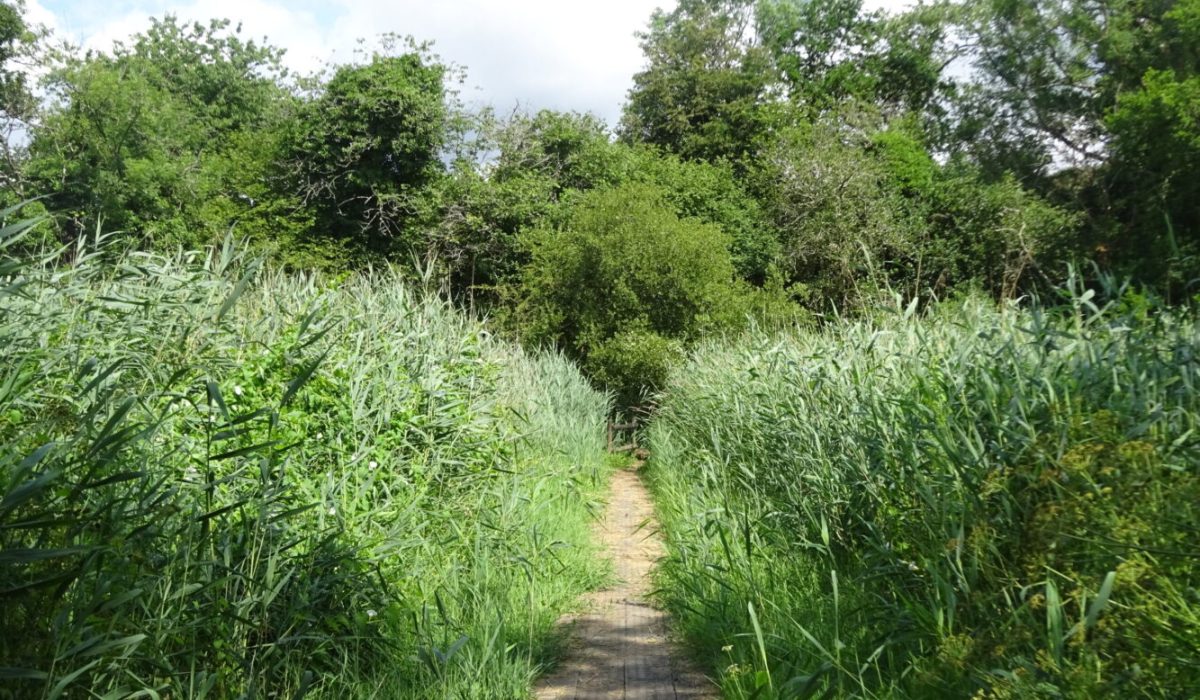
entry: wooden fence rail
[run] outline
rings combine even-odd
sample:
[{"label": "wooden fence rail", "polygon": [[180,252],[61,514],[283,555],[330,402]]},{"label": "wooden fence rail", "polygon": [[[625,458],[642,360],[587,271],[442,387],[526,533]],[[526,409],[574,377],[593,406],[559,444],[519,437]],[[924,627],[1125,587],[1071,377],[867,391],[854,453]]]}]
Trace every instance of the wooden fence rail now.
[{"label": "wooden fence rail", "polygon": [[[607,425],[607,447],[609,452],[623,452],[636,450],[638,447],[636,440],[636,433],[639,423],[635,418],[632,422],[624,423],[617,423],[610,420]],[[618,433],[628,432],[629,443],[617,447],[615,443]]]}]

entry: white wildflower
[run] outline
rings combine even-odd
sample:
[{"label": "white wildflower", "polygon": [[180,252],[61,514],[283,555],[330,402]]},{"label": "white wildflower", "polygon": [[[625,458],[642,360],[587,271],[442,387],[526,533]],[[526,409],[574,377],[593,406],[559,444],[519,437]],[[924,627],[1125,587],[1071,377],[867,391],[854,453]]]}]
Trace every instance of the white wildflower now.
[{"label": "white wildflower", "polygon": [[237,396],[242,396],[244,391],[242,387],[239,385],[235,385],[233,389],[233,393]]},{"label": "white wildflower", "polygon": [[378,463],[373,460],[369,462],[368,466],[370,470],[374,470],[378,467]]},{"label": "white wildflower", "polygon": [[316,435],[316,439],[320,440],[324,439],[324,436],[322,432],[320,432]]},{"label": "white wildflower", "polygon": [[330,507],[328,511],[328,514],[332,516],[337,514],[337,512],[335,507]]},{"label": "white wildflower", "polygon": [[367,609],[366,612],[368,618],[372,618],[376,617],[378,613],[375,610],[371,609]]}]

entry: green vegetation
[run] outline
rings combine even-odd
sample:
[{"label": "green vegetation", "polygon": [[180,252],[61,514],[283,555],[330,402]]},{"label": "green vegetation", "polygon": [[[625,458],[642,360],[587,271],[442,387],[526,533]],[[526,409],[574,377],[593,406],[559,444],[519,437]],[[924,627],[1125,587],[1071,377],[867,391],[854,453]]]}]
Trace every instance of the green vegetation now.
[{"label": "green vegetation", "polygon": [[1196,347],[1200,333],[1191,313],[1167,311],[1130,293],[1099,309],[1091,292],[1076,292],[1061,308],[999,309],[976,300],[947,305],[920,319],[911,306],[869,321],[837,323],[821,333],[753,334],[732,345],[708,344],[670,378],[650,434],[651,476],[672,553],[661,572],[662,595],[691,644],[718,670],[727,697],[894,697],[898,698],[1185,697],[1199,685],[1200,603],[1194,541],[1200,496]]},{"label": "green vegetation", "polygon": [[638,402],[640,390],[656,390],[673,360],[679,355],[683,342],[736,327],[749,307],[750,297],[760,291],[734,284],[728,241],[718,227],[691,220],[681,220],[663,204],[664,193],[650,187],[634,185],[584,194],[574,203],[569,220],[557,229],[532,229],[523,234],[531,255],[518,288],[517,321],[528,343],[560,346],[580,361],[601,384],[617,388],[625,406]]},{"label": "green vegetation", "polygon": [[412,241],[414,223],[429,221],[430,187],[444,171],[439,156],[448,134],[447,105],[444,82],[447,70],[415,46],[410,51],[396,57],[377,53],[366,66],[341,66],[325,85],[319,97],[303,107],[288,158],[300,197],[314,208],[317,229],[362,252],[380,255],[397,248],[403,251],[419,250],[420,241]]},{"label": "green vegetation", "polygon": [[176,697],[298,696],[519,697],[553,649],[555,618],[606,574],[587,544],[590,504],[605,481],[604,428],[607,404],[562,357],[551,354],[528,355],[490,338],[482,327],[405,285],[391,271],[349,277],[335,287],[319,276],[268,273],[225,250],[173,259],[141,253],[110,259],[82,244],[67,259],[23,267],[6,258],[0,293],[0,504],[0,657],[3,697],[149,694]]},{"label": "green vegetation", "polygon": [[47,56],[45,86],[56,106],[39,116],[21,170],[21,196],[48,195],[47,206],[60,217],[61,237],[71,241],[98,228],[123,232],[129,247],[149,246],[164,250],[210,244],[221,240],[233,226],[243,235],[293,235],[297,225],[288,214],[296,198],[271,199],[265,181],[276,157],[278,124],[285,118],[280,51],[246,42],[227,30],[228,21],[188,27],[170,20],[158,22],[128,45],[118,45],[111,54]]},{"label": "green vegetation", "polygon": [[[190,25],[168,16],[108,52],[83,53],[53,45],[45,32],[24,27],[17,5],[0,16],[0,78],[5,96],[6,156],[0,163],[8,205],[40,196],[55,219],[42,238],[67,244],[97,230],[112,231],[122,247],[167,253],[219,244],[231,230],[276,267],[337,272],[388,263],[407,276],[435,275],[455,302],[505,321],[497,329],[532,343],[555,343],[578,360],[615,333],[656,333],[637,346],[683,349],[711,328],[746,326],[741,292],[705,298],[703,314],[723,322],[696,326],[686,304],[664,330],[633,315],[580,344],[573,333],[523,325],[577,312],[567,305],[530,315],[520,305],[574,303],[565,297],[546,300],[531,241],[561,230],[560,242],[573,239],[597,197],[622,197],[641,185],[659,191],[642,217],[680,219],[668,236],[692,241],[721,239],[733,265],[716,285],[770,289],[762,308],[797,304],[781,318],[856,314],[897,292],[927,301],[970,290],[1007,300],[1060,283],[1068,263],[1094,260],[1178,301],[1194,295],[1200,268],[1196,242],[1196,2],[1144,4],[1123,0],[1095,3],[961,0],[890,13],[864,10],[859,0],[681,0],[672,10],[655,12],[641,38],[647,64],[635,76],[617,132],[593,116],[549,111],[498,118],[489,110],[468,110],[456,95],[465,70],[435,55],[430,44],[390,35],[316,75],[293,76],[283,67],[281,50],[245,39],[226,21]],[[655,387],[661,361],[615,371],[608,363],[583,362],[588,378],[630,400]],[[652,247],[646,266],[666,268],[683,243]],[[37,68],[46,99],[34,99],[17,62]]]},{"label": "green vegetation", "polygon": [[639,38],[645,55],[618,124],[575,112],[496,113],[458,99],[465,70],[418,39],[389,35],[311,76],[290,73],[279,48],[247,40],[228,20],[189,24],[168,15],[106,51],[79,51],[29,22],[20,0],[0,6],[0,256],[0,697],[520,697],[555,652],[554,619],[606,575],[586,545],[591,506],[602,490],[605,417],[646,412],[653,479],[673,552],[662,573],[662,597],[730,697],[1186,697],[1200,687],[1197,581],[1196,303],[1200,298],[1200,0],[942,0],[891,12],[865,10],[861,0],[681,0],[653,13]]}]

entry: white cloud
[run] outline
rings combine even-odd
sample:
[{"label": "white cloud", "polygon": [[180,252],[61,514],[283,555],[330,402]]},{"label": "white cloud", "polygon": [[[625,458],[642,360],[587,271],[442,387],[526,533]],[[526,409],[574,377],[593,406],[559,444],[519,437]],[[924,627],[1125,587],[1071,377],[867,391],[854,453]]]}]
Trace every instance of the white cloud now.
[{"label": "white cloud", "polygon": [[181,20],[206,23],[213,18],[231,19],[235,25],[241,23],[244,36],[258,40],[265,38],[272,44],[288,50],[288,63],[292,68],[306,72],[316,69],[327,56],[321,48],[327,39],[315,15],[307,11],[294,9],[270,0],[199,0],[189,3],[154,3],[105,20],[76,31],[85,49],[108,50],[115,40],[121,40],[146,29],[150,23],[150,18],[173,14]]},{"label": "white cloud", "polygon": [[34,26],[41,25],[54,30],[58,30],[57,19],[55,14],[45,7],[37,0],[27,0],[25,8],[25,13],[24,18],[29,24]]},{"label": "white cloud", "polygon": [[48,23],[86,48],[108,50],[114,41],[147,28],[150,18],[170,13],[189,21],[223,17],[242,23],[244,35],[255,38],[267,37],[271,44],[287,49],[286,63],[303,72],[315,71],[328,59],[349,60],[360,38],[369,40],[388,32],[434,41],[434,51],[444,59],[466,67],[468,80],[462,97],[470,102],[491,104],[503,112],[515,107],[568,109],[594,112],[612,123],[617,117],[634,73],[641,67],[643,58],[634,33],[643,29],[656,6],[673,4],[673,0],[611,0],[605,3],[556,0],[421,2],[414,0],[338,0],[324,3],[271,0],[194,0],[185,3],[166,0],[131,0],[100,14],[92,3],[75,1],[58,8]]},{"label": "white cloud", "polygon": [[478,2],[436,3],[421,6],[346,1],[336,23],[335,36],[362,36],[370,33],[372,27],[386,26],[416,37],[436,37],[436,49],[444,58],[466,65],[471,83],[480,87],[480,93],[467,92],[468,99],[477,95],[504,111],[519,103],[532,108],[544,107],[593,111],[612,121],[617,115],[634,73],[641,67],[643,58],[634,33],[644,27],[659,0],[611,0],[607,3],[548,0],[528,0],[518,3]]}]

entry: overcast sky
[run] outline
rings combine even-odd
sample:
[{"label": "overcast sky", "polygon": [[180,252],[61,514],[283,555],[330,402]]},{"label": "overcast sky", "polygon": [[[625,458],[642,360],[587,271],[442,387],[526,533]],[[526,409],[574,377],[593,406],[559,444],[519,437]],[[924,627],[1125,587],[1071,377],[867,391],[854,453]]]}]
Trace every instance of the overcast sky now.
[{"label": "overcast sky", "polygon": [[[185,20],[203,20],[219,17],[242,23],[244,34],[286,49],[288,65],[304,73],[319,68],[327,59],[350,60],[357,39],[392,32],[434,42],[434,49],[443,59],[466,67],[468,80],[462,97],[470,104],[490,104],[499,110],[551,108],[594,112],[613,125],[618,116],[633,75],[644,63],[634,33],[644,28],[654,8],[673,6],[674,0],[190,0],[27,0],[31,20],[49,25],[56,33],[88,48],[109,49],[113,41],[146,29],[150,18],[172,13]],[[899,0],[867,0],[874,7],[898,4]]]}]

